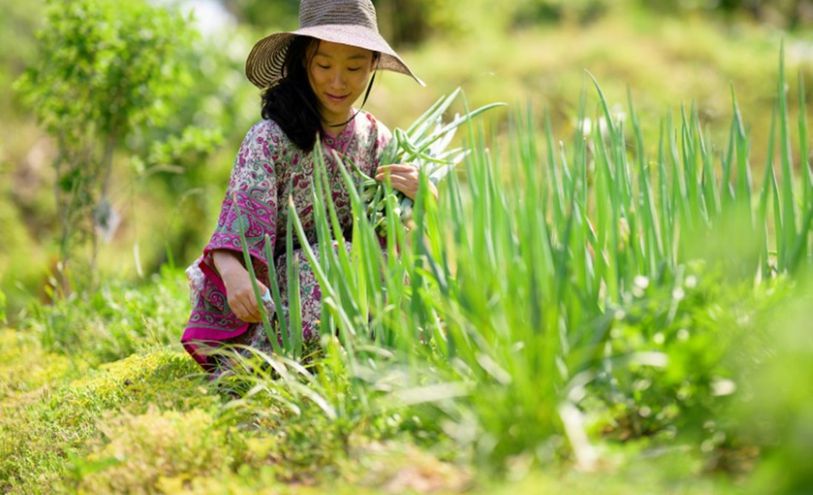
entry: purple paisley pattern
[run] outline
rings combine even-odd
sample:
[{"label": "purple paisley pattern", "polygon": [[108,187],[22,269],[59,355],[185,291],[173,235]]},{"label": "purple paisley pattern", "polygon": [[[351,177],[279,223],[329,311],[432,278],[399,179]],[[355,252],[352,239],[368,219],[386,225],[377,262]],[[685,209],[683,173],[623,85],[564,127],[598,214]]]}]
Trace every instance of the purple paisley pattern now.
[{"label": "purple paisley pattern", "polygon": [[[266,235],[270,241],[283,307],[279,311],[271,304],[265,306],[280,318],[287,318],[287,276],[285,268],[285,253],[288,200],[290,196],[312,249],[318,250],[312,207],[312,186],[314,179],[314,153],[305,153],[290,141],[278,125],[271,120],[263,120],[254,125],[246,135],[237,154],[216,227],[201,256],[187,270],[193,309],[181,340],[185,348],[204,369],[214,372],[218,366],[205,349],[231,342],[248,343],[262,348],[265,337],[262,327],[241,321],[229,308],[224,285],[213,263],[212,252],[216,250],[230,250],[242,254],[240,232],[243,228],[254,268],[259,280],[268,280],[269,266],[264,253]],[[390,131],[367,112],[361,111],[337,137],[323,137],[321,145],[332,196],[340,222],[348,234],[352,225],[351,203],[333,153],[356,164],[366,175],[373,176],[382,152],[391,139]],[[295,252],[300,268],[300,297],[302,308],[303,337],[307,342],[318,337],[318,322],[321,311],[321,291],[303,252],[296,248]]]}]

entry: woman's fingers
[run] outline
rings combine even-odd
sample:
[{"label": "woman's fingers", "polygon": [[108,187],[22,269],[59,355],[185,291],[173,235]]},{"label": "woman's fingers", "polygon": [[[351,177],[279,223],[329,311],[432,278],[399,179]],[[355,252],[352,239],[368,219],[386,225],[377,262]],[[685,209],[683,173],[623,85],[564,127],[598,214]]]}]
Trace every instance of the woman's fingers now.
[{"label": "woman's fingers", "polygon": [[247,322],[252,322],[253,319],[248,301],[239,299],[234,301],[232,308],[236,316],[241,320]]},{"label": "woman's fingers", "polygon": [[247,321],[254,323],[261,321],[261,316],[257,304],[250,303],[246,305],[247,317]]},{"label": "woman's fingers", "polygon": [[[254,295],[253,287],[241,287],[229,300],[229,303],[236,316],[243,321],[251,323],[256,323],[262,321],[262,318],[258,302]],[[267,288],[263,285],[258,283],[261,295]]]},{"label": "woman's fingers", "polygon": [[419,173],[417,167],[407,164],[391,164],[377,167],[375,179],[383,182],[388,176],[393,188],[400,191],[410,198],[414,200],[419,186]]},{"label": "woman's fingers", "polygon": [[[252,318],[252,322],[258,322],[262,321],[262,315],[261,311],[259,307],[262,302],[256,298],[252,286],[252,290],[249,294],[250,303],[248,307],[249,309],[249,316]],[[261,282],[257,282],[260,298],[268,290]]]},{"label": "woman's fingers", "polygon": [[249,307],[243,302],[238,302],[235,306],[234,311],[240,320],[251,323],[253,318],[252,318]]},{"label": "woman's fingers", "polygon": [[[381,181],[385,180],[389,177],[392,187],[414,200],[418,190],[420,181],[417,167],[406,164],[395,164],[391,165],[380,166],[376,173],[375,179]],[[433,196],[437,199],[437,188],[429,181],[429,189]]]},{"label": "woman's fingers", "polygon": [[394,188],[398,185],[405,185],[416,184],[418,181],[412,180],[408,177],[404,177],[397,175],[390,176],[390,180]]},{"label": "woman's fingers", "polygon": [[[262,321],[262,317],[258,299],[255,295],[254,288],[249,273],[244,269],[229,272],[223,279],[226,290],[228,304],[232,311],[240,320],[251,323],[256,323]],[[260,297],[268,290],[265,285],[257,281]]]}]

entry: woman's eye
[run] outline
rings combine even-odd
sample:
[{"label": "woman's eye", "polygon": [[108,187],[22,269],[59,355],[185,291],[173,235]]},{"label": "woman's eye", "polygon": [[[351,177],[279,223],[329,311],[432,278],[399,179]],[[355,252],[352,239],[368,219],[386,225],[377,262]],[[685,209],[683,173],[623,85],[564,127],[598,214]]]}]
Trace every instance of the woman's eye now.
[{"label": "woman's eye", "polygon": [[355,67],[357,68],[349,68],[347,69],[351,72],[355,72],[360,70],[361,68],[359,67]]},{"label": "woman's eye", "polygon": [[318,67],[322,69],[329,69],[330,67],[330,66],[319,64],[317,64]]}]

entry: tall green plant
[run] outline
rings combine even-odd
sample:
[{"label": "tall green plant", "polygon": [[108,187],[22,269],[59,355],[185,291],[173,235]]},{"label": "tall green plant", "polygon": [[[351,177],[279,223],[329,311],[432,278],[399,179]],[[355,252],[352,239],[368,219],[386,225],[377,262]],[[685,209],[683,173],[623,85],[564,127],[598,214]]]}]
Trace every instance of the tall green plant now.
[{"label": "tall green plant", "polygon": [[171,100],[189,85],[187,68],[179,63],[179,54],[190,46],[196,36],[188,21],[177,13],[142,0],[122,3],[109,0],[78,0],[67,3],[51,0],[48,4],[45,24],[38,34],[39,56],[15,85],[57,144],[55,192],[61,227],[60,251],[64,271],[73,256],[86,242],[90,243],[89,270],[77,269],[72,272],[76,275],[94,272],[99,236],[115,229],[115,215],[109,194],[115,151],[135,129],[160,123],[171,113]]},{"label": "tall green plant", "polygon": [[[690,265],[724,273],[720,278],[742,288],[776,274],[790,277],[813,262],[813,239],[806,221],[789,228],[783,222],[813,215],[813,204],[794,201],[792,188],[797,181],[787,150],[781,188],[769,163],[764,185],[753,184],[748,156],[749,140],[735,98],[727,151],[717,157],[693,107],[682,112],[677,126],[665,119],[657,158],[647,156],[638,119],[631,102],[628,121],[611,112],[605,96],[596,82],[599,126],[574,136],[573,146],[538,151],[531,116],[515,118],[510,163],[500,164],[475,127],[470,125],[468,143],[474,151],[465,159],[465,182],[452,173],[440,185],[438,202],[429,192],[428,177],[423,173],[413,215],[414,226],[408,233],[399,219],[395,196],[385,194],[387,247],[382,250],[364,198],[356,189],[353,176],[340,161],[340,170],[350,194],[354,221],[351,253],[330,249],[332,238],[344,240],[332,217],[322,161],[317,159],[314,204],[320,251],[310,249],[294,209],[289,215],[323,292],[322,335],[340,335],[344,366],[332,367],[369,414],[392,407],[409,407],[411,414],[433,416],[449,435],[472,448],[476,454],[499,465],[516,454],[545,461],[558,454],[572,455],[581,466],[592,467],[597,455],[588,438],[585,398],[592,383],[609,392],[596,398],[616,406],[641,395],[634,388],[641,377],[657,377],[659,373],[685,373],[667,382],[700,381],[698,404],[713,401],[714,387],[710,376],[724,353],[703,353],[701,347],[722,337],[736,343],[736,327],[718,336],[710,332],[709,318],[719,318],[712,291],[700,289]],[[777,106],[777,122],[789,119],[781,91]],[[645,336],[675,346],[659,349],[640,343]],[[690,366],[670,358],[700,355]],[[381,379],[399,368],[398,383]],[[782,143],[788,143],[788,125],[779,128]],[[739,313],[731,313],[724,319],[738,325]],[[806,123],[800,118],[800,133],[807,134]],[[649,322],[639,335],[637,321]],[[550,127],[545,141],[556,143]],[[802,254],[776,257],[782,251]],[[780,65],[779,88],[785,87]],[[515,180],[500,181],[501,172]]]}]

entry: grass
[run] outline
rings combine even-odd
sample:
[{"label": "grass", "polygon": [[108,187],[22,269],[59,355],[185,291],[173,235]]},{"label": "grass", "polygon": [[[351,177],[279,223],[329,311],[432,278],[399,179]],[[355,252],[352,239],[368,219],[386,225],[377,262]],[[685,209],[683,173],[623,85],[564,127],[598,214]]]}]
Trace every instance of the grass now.
[{"label": "grass", "polygon": [[[722,450],[705,453],[685,435],[666,439],[666,445],[656,436],[614,440],[611,433],[591,433],[601,460],[590,473],[574,470],[570,462],[536,465],[531,454],[508,457],[503,475],[495,478],[488,467],[460,459],[460,433],[466,422],[446,423],[426,409],[380,409],[373,415],[361,405],[353,386],[331,382],[342,375],[325,365],[310,388],[336,405],[344,395],[344,415],[355,406],[357,417],[350,435],[342,434],[343,422],[332,419],[306,395],[297,395],[286,380],[255,380],[261,390],[233,402],[197,374],[197,366],[175,346],[141,353],[105,365],[65,366],[71,360],[63,354],[48,354],[31,333],[7,330],[2,333],[4,356],[0,371],[15,378],[16,387],[0,397],[0,480],[8,493],[114,492],[139,491],[173,493],[322,493],[327,485],[336,493],[538,493],[539,486],[571,492],[627,493],[631,490],[664,493],[742,493],[746,480],[710,474],[710,460]],[[359,377],[383,390],[388,383],[404,401],[410,394],[401,387],[415,370],[391,368],[382,360],[373,372]],[[679,325],[714,341],[714,324],[721,324],[718,305],[731,303],[700,290],[709,298],[706,317],[701,310],[694,310],[702,325],[683,319]],[[777,300],[794,301],[780,290],[763,317],[770,319],[773,311],[786,316],[775,328],[788,328],[804,314],[805,301],[777,304]],[[652,331],[641,312],[630,316],[628,330],[612,339],[616,345],[644,338]],[[661,376],[654,397],[638,396],[639,408],[629,407],[630,413],[672,397],[666,389],[672,380]],[[775,406],[786,418],[806,393],[802,387]],[[784,382],[788,372],[779,359],[768,363]],[[755,327],[772,335],[803,336],[794,332],[775,332],[761,322]],[[704,340],[689,340],[701,357],[709,349]],[[672,379],[697,380],[676,365]],[[292,397],[298,413],[280,405],[279,397]],[[697,362],[675,345],[669,356],[685,356],[697,369]],[[781,450],[770,461],[802,459]],[[667,312],[650,291],[642,299]],[[771,440],[796,437],[793,429],[779,436],[766,432]],[[718,283],[715,290],[734,296]],[[493,409],[505,407],[502,402],[491,402]],[[606,424],[606,418],[596,418],[596,424]],[[772,471],[761,464],[767,477]],[[744,308],[753,301],[740,300]],[[748,429],[747,420],[737,426]],[[443,432],[430,433],[440,425]]]},{"label": "grass", "polygon": [[101,284],[99,290],[90,294],[74,293],[65,297],[57,296],[57,300],[51,305],[32,305],[30,317],[26,320],[25,328],[39,335],[40,340],[46,349],[99,363],[127,357],[135,352],[168,344],[177,340],[177,324],[188,316],[189,305],[184,274],[167,266],[162,273],[153,275],[149,281],[135,286],[127,285],[124,280],[112,278]]},{"label": "grass", "polygon": [[[161,351],[119,361],[105,367],[83,371],[86,376],[77,380],[78,373],[51,372],[47,384],[33,393],[3,396],[0,423],[0,444],[3,454],[0,475],[5,493],[139,492],[187,493],[323,493],[327,482],[336,493],[456,493],[464,489],[471,493],[535,493],[540,485],[575,491],[605,485],[620,493],[630,487],[630,477],[642,488],[682,486],[680,493],[708,493],[713,481],[659,478],[631,476],[616,472],[608,482],[606,475],[544,474],[534,470],[527,474],[518,459],[512,472],[518,481],[495,483],[477,475],[470,468],[440,460],[431,450],[416,447],[412,441],[354,438],[348,454],[326,439],[330,426],[307,413],[296,419],[281,414],[258,423],[238,421],[222,413],[225,405],[208,384],[193,377],[194,365],[178,352]],[[4,349],[19,351],[1,365],[4,371],[20,365],[37,372],[46,360],[21,361],[37,352],[35,340],[17,348],[5,339],[21,340],[20,332],[4,331]],[[226,403],[226,412],[234,407]]]},{"label": "grass", "polygon": [[[696,105],[655,125],[638,112],[631,96],[620,111],[599,83],[567,112],[572,128],[526,111],[512,115],[508,137],[487,147],[483,132],[471,125],[466,143],[474,150],[462,165],[464,175],[449,174],[435,202],[424,179],[416,199],[411,230],[399,221],[393,195],[385,199],[387,248],[382,252],[349,166],[342,170],[354,212],[353,247],[349,253],[327,248],[341,234],[331,203],[322,199],[328,177],[317,165],[313,206],[320,252],[305,251],[325,295],[321,353],[306,368],[298,362],[303,350],[296,338],[284,342],[276,355],[242,360],[245,370],[216,383],[207,382],[174,340],[188,310],[180,273],[168,269],[140,287],[111,281],[102,291],[35,309],[28,330],[0,333],[0,412],[0,489],[13,493],[86,492],[246,493],[405,492],[537,493],[540,486],[567,492],[800,493],[809,483],[807,434],[810,422],[810,349],[805,319],[810,305],[809,273],[813,259],[813,179],[806,161],[809,132],[805,113],[792,113],[792,102],[804,109],[804,78],[789,95],[781,57],[765,160],[751,154],[754,132],[741,114],[737,97],[727,97],[731,115],[726,134],[708,130]],[[306,237],[293,213],[289,240]],[[285,324],[296,333],[295,316]]]}]

